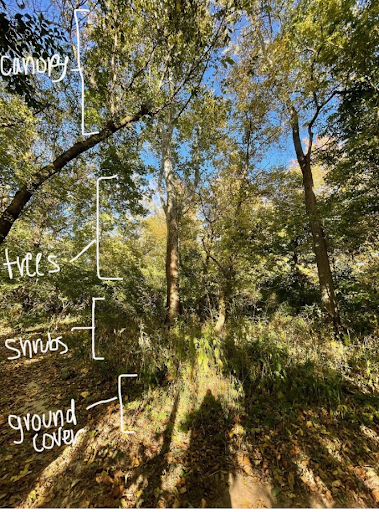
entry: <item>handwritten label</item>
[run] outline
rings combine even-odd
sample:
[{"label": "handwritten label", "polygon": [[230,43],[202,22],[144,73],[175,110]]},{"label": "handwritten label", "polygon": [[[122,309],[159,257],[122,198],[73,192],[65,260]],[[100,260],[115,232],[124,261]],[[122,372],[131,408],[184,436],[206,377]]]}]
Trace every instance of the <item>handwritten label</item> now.
[{"label": "handwritten label", "polygon": [[60,354],[65,354],[68,350],[68,346],[61,340],[62,336],[52,338],[50,333],[47,332],[48,339],[44,342],[41,338],[34,340],[24,339],[21,337],[17,338],[10,338],[6,339],[5,344],[6,348],[16,353],[16,355],[10,356],[6,359],[11,360],[17,359],[22,356],[32,358],[36,355],[40,354],[44,354],[48,352],[56,352],[61,349]]},{"label": "handwritten label", "polygon": [[7,55],[2,55],[0,58],[0,72],[2,76],[23,75],[27,75],[46,74],[50,79],[56,71],[60,70],[60,76],[56,79],[52,79],[52,82],[56,83],[61,81],[66,76],[69,57],[67,56],[63,58],[59,54],[55,54],[45,59],[41,57],[35,58],[30,56],[22,58],[15,57],[13,59]]},{"label": "handwritten label", "polygon": [[[33,255],[29,252],[27,253],[25,257],[21,258],[18,255],[15,260],[11,261],[9,255],[8,248],[6,248],[5,251],[6,262],[2,264],[7,267],[9,278],[13,279],[14,275],[14,271],[18,270],[21,277],[25,275],[29,277],[41,277],[45,275],[41,270],[42,253],[38,253],[35,260],[35,263],[32,263],[33,259]],[[48,263],[50,268],[48,271],[49,274],[55,273],[60,271],[60,266],[55,261],[57,257],[53,254],[49,254],[47,258]]]},{"label": "handwritten label", "polygon": [[[77,419],[75,413],[75,401],[71,398],[71,404],[65,414],[61,409],[54,412],[50,411],[41,415],[35,414],[31,415],[29,412],[26,416],[8,415],[8,423],[12,429],[16,431],[19,435],[19,439],[14,441],[15,444],[23,444],[25,437],[25,432],[33,431],[35,433],[32,439],[33,448],[40,453],[45,450],[49,450],[56,446],[76,444],[79,434],[85,429],[79,429],[75,435],[73,429],[64,429],[65,423],[77,426]],[[48,429],[56,426],[57,431],[50,433],[40,433],[42,428]]]}]

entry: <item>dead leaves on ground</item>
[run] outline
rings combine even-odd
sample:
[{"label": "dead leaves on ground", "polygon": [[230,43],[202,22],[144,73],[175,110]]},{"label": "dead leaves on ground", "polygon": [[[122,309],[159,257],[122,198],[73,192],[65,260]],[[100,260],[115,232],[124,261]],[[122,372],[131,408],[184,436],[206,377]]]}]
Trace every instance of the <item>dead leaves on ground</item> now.
[{"label": "dead leaves on ground", "polygon": [[[162,428],[156,437],[147,417],[140,413],[136,420],[145,438],[120,445],[114,442],[118,435],[118,427],[110,427],[110,433],[105,442],[96,416],[89,417],[88,451],[79,462],[75,470],[51,476],[52,485],[29,487],[26,500],[28,505],[37,507],[61,502],[65,496],[64,506],[116,506],[126,507],[148,505],[179,507],[185,505],[192,505],[204,508],[212,505],[219,490],[227,487],[229,474],[235,471],[243,472],[253,482],[270,482],[272,486],[272,499],[293,505],[315,492],[321,494],[328,504],[345,506],[347,497],[360,506],[379,505],[379,443],[376,418],[371,406],[353,404],[351,397],[337,412],[324,407],[293,410],[284,421],[279,406],[268,399],[265,410],[247,426],[248,414],[237,416],[229,424],[222,409],[216,410],[206,426],[201,419],[190,426],[188,443],[173,436],[165,454],[160,452],[164,442],[162,433],[168,424],[168,417],[159,420]],[[11,505],[17,505],[23,497],[16,490],[21,486],[28,488],[34,470],[35,458],[48,464],[47,459],[35,454],[30,459],[16,447],[10,446],[0,460],[0,465],[7,469],[0,474],[0,482],[6,491],[0,491],[0,499]],[[183,468],[183,474],[175,482],[171,494],[162,491],[164,481],[171,468],[176,466]],[[80,378],[85,378],[90,371],[83,367],[75,381],[77,395],[86,402],[90,395]],[[104,409],[103,421],[109,426],[118,407],[111,405]],[[38,370],[37,375],[42,385],[55,381],[51,376]],[[265,424],[266,417],[274,415],[276,410],[278,418],[274,426]],[[147,481],[130,484],[130,480],[140,475],[144,475]],[[165,469],[161,475],[159,464],[155,467],[152,461],[158,460]],[[363,429],[362,417],[371,426]],[[88,492],[88,481],[94,484]],[[57,392],[56,401],[61,400],[61,395]],[[154,473],[147,475],[147,467]]]}]

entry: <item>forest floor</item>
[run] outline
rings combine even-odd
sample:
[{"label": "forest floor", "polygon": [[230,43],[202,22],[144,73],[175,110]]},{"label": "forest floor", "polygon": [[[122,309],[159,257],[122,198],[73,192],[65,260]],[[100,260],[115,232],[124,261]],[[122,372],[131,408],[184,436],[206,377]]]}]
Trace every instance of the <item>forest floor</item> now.
[{"label": "forest floor", "polygon": [[[231,507],[235,508],[306,507],[376,507],[379,502],[379,426],[374,412],[378,410],[376,398],[350,388],[341,402],[338,416],[324,405],[289,409],[284,400],[263,396],[245,396],[245,406],[226,411],[223,399],[229,392],[230,381],[214,372],[203,379],[196,378],[196,384],[167,380],[154,388],[132,392],[125,398],[125,421],[134,434],[120,433],[120,407],[117,401],[85,410],[89,404],[117,395],[117,379],[104,379],[87,360],[74,357],[70,351],[64,355],[48,353],[32,359],[6,360],[10,352],[3,347],[7,334],[3,333],[0,349],[1,390],[0,403],[0,505],[4,507],[37,508],[42,507]],[[20,435],[8,426],[8,415],[40,414],[59,409],[67,410],[71,399],[75,399],[78,424],[74,429],[84,428],[75,445],[58,447],[38,453],[32,447],[32,433],[26,433],[23,444],[14,444]]]}]

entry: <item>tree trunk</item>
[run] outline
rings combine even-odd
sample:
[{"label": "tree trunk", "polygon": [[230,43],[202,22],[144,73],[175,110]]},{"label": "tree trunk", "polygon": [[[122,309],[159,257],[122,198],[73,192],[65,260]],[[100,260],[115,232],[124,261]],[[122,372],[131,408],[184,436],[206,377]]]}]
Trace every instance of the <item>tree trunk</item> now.
[{"label": "tree trunk", "polygon": [[299,245],[298,238],[294,238],[292,245],[293,249],[293,259],[292,257],[294,267],[294,271],[296,278],[301,290],[304,291],[304,276],[301,271],[300,268],[299,264],[298,247]]},{"label": "tree trunk", "polygon": [[313,244],[318,272],[322,303],[325,309],[331,318],[336,329],[341,325],[338,305],[335,294],[335,290],[330,265],[325,236],[322,225],[322,221],[317,208],[316,197],[314,191],[314,185],[310,159],[310,147],[305,155],[304,154],[300,138],[298,116],[294,114],[292,120],[292,130],[293,140],[298,162],[302,172],[303,178],[303,184],[305,195],[305,201],[306,211],[308,216],[313,240]]},{"label": "tree trunk", "polygon": [[82,141],[76,143],[39,171],[28,186],[24,186],[16,192],[8,207],[4,210],[0,216],[0,245],[3,243],[14,223],[19,217],[27,204],[36,191],[51,177],[61,171],[63,167],[86,151],[92,148],[129,124],[137,121],[145,115],[154,116],[155,112],[149,112],[146,107],[142,107],[136,114],[127,116],[117,123],[111,121],[98,133],[93,135]]},{"label": "tree trunk", "polygon": [[166,313],[166,324],[172,325],[178,316],[180,306],[179,283],[179,249],[178,226],[178,217],[179,213],[176,194],[175,183],[175,178],[173,169],[172,148],[172,141],[173,127],[170,119],[167,126],[162,131],[162,173],[164,178],[166,191],[166,201],[165,210],[167,230],[166,265],[166,280],[167,290]]},{"label": "tree trunk", "polygon": [[214,330],[216,335],[219,335],[222,331],[224,327],[226,316],[226,300],[224,288],[220,290],[219,303],[219,310],[218,319]]}]

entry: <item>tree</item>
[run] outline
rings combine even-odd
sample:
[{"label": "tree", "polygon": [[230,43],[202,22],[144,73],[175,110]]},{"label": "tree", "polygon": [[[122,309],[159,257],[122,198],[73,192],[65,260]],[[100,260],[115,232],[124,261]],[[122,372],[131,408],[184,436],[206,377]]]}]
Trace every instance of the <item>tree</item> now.
[{"label": "tree", "polygon": [[[289,2],[280,3],[272,2],[260,12],[249,11],[249,24],[245,29],[239,63],[233,71],[235,88],[240,91],[245,87],[249,87],[254,94],[267,104],[272,99],[271,111],[276,112],[275,119],[283,120],[290,130],[297,161],[302,172],[305,202],[312,237],[321,293],[322,302],[326,311],[336,327],[340,325],[340,317],[332,275],[322,217],[317,203],[312,172],[315,131],[327,109],[331,108],[337,97],[343,90],[343,80],[336,81],[333,76],[331,67],[325,64],[323,58],[339,41],[344,25],[338,22],[338,12],[347,7],[336,1],[326,3],[315,0],[304,0],[294,5]],[[236,74],[250,77],[238,84]],[[305,148],[302,139],[302,128],[306,128],[306,141]],[[349,2],[347,9],[352,7],[352,2]]]},{"label": "tree", "polygon": [[178,233],[179,215],[180,214],[177,196],[177,186],[172,151],[173,153],[173,125],[172,112],[169,110],[167,122],[161,126],[161,159],[160,180],[164,182],[164,186],[166,193],[166,198],[161,200],[166,219],[167,234],[166,251],[166,286],[167,292],[166,297],[166,323],[170,325],[175,321],[179,313],[180,300],[179,289],[179,237]]},{"label": "tree", "polygon": [[327,178],[329,184],[334,190],[327,207],[334,209],[334,217],[338,219],[340,243],[353,253],[369,242],[375,242],[378,228],[377,219],[378,205],[379,136],[377,114],[379,104],[378,75],[379,63],[379,34],[377,28],[379,20],[379,7],[376,2],[366,1],[338,12],[338,23],[344,26],[345,36],[340,38],[338,53],[327,53],[322,55],[323,62],[331,68],[334,79],[339,82],[346,80],[345,90],[338,104],[325,121],[324,132],[328,139],[328,143],[319,155],[320,160],[330,169]]},{"label": "tree", "polygon": [[[174,168],[174,131],[180,120],[193,99],[198,95],[204,75],[210,64],[212,54],[208,52],[208,57],[198,64],[196,69],[191,71],[191,63],[196,56],[202,53],[210,38],[216,38],[212,46],[217,47],[224,40],[225,24],[225,13],[220,17],[224,20],[216,28],[216,36],[214,36],[215,29],[212,23],[213,19],[207,2],[200,0],[195,2],[187,1],[180,2],[180,10],[177,4],[168,3],[164,5],[162,16],[165,21],[164,25],[163,34],[168,43],[166,55],[163,55],[161,66],[162,82],[161,94],[163,98],[173,98],[167,110],[158,117],[159,150],[161,163],[158,178],[161,202],[166,218],[167,231],[166,270],[167,299],[166,304],[166,323],[170,325],[175,321],[179,313],[180,302],[179,285],[179,221],[183,206],[178,199],[180,186],[185,183],[179,178]],[[185,45],[182,54],[178,59],[177,48],[178,42]],[[180,87],[181,82],[184,86]]]},{"label": "tree", "polygon": [[258,201],[256,185],[251,178],[251,172],[254,167],[251,160],[256,154],[256,148],[253,141],[257,127],[249,114],[237,116],[238,121],[229,126],[229,134],[224,130],[223,136],[218,140],[213,165],[217,173],[212,180],[202,187],[199,193],[201,209],[201,216],[204,220],[202,243],[208,265],[211,261],[218,286],[218,317],[215,326],[215,333],[220,334],[223,330],[232,297],[236,290],[243,288],[243,276],[246,271],[246,265],[250,266],[254,258],[252,257],[255,234],[254,222],[255,218],[255,206]]}]

